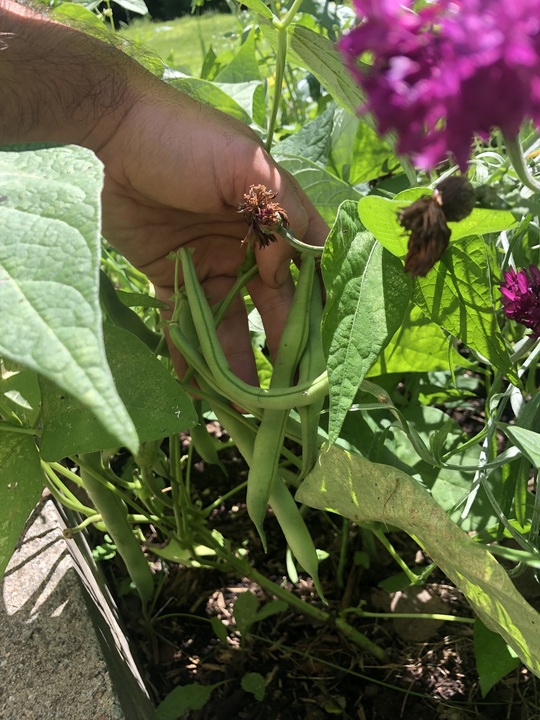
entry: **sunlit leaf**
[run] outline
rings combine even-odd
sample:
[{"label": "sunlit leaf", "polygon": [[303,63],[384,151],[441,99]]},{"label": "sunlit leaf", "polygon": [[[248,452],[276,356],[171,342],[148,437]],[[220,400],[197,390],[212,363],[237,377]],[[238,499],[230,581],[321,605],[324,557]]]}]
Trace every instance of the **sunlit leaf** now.
[{"label": "sunlit leaf", "polygon": [[44,479],[34,438],[30,436],[7,432],[0,422],[0,579],[1,579],[29,516],[39,499],[44,486]]},{"label": "sunlit leaf", "polygon": [[480,620],[476,620],[474,627],[474,648],[476,664],[482,694],[484,698],[491,688],[500,680],[519,665],[519,659],[499,634],[488,629]]},{"label": "sunlit leaf", "polygon": [[0,208],[2,231],[0,242],[0,354],[40,373],[76,397],[95,413],[96,417],[120,443],[136,450],[138,443],[135,428],[118,394],[105,356],[98,291],[98,279],[100,255],[100,197],[103,180],[103,168],[93,153],[81,147],[65,146],[42,148],[14,148],[0,153],[0,184],[4,198]]},{"label": "sunlit leaf", "polygon": [[[405,207],[423,195],[430,194],[431,190],[424,188],[413,188],[399,194],[393,199],[372,195],[364,197],[359,201],[359,215],[366,228],[372,232],[380,243],[391,252],[399,257],[403,257],[407,253],[408,236],[398,221],[398,213]],[[509,229],[515,225],[515,219],[510,212],[504,211],[474,208],[471,215],[458,223],[451,222],[447,225],[451,228],[450,246],[469,235],[481,235],[498,232]]]},{"label": "sunlit leaf", "polygon": [[390,373],[429,372],[439,370],[445,370],[451,367],[467,367],[472,366],[471,362],[458,353],[448,337],[439,326],[430,320],[418,307],[411,305],[406,314],[402,324],[369,372],[368,377]]},{"label": "sunlit leaf", "polygon": [[417,278],[413,286],[413,300],[430,319],[472,349],[476,351],[517,384],[518,380],[515,370],[512,366],[507,347],[498,324],[492,293],[492,282],[486,245],[480,236],[469,236],[452,246],[451,252],[447,252],[441,261],[424,277]]},{"label": "sunlit leaf", "polygon": [[266,18],[271,19],[273,15],[270,9],[260,0],[247,0],[247,2],[237,0],[240,6],[245,6],[256,12]]},{"label": "sunlit leaf", "polygon": [[540,469],[540,433],[514,425],[500,424],[504,432],[507,436],[524,454],[536,469]]},{"label": "sunlit leaf", "polygon": [[[197,417],[191,400],[165,367],[146,346],[133,334],[110,325],[105,325],[104,331],[106,353],[118,391],[134,422],[141,442],[159,440],[169,435],[187,430],[197,422]],[[96,422],[94,415],[78,401],[47,381],[42,381],[43,429],[41,440],[42,455],[47,461],[59,460],[69,455],[92,452],[115,446],[115,437]]]},{"label": "sunlit leaf", "polygon": [[276,158],[280,164],[294,176],[323,217],[330,226],[334,222],[340,204],[346,200],[352,200],[357,202],[360,196],[358,192],[350,186],[323,169],[318,165],[303,158],[277,155]]},{"label": "sunlit leaf", "polygon": [[117,4],[122,7],[129,12],[133,12],[140,15],[144,15],[148,13],[148,9],[144,1],[145,0],[112,0],[112,2]]},{"label": "sunlit leaf", "polygon": [[187,716],[187,712],[199,710],[205,706],[209,699],[213,691],[220,683],[206,686],[195,684],[175,687],[157,707],[154,720],[178,720]]},{"label": "sunlit leaf", "polygon": [[327,360],[330,389],[330,402],[329,441],[335,443],[346,414],[350,408],[360,384],[382,350],[400,325],[409,300],[410,287],[408,278],[404,275],[401,262],[388,253],[360,223],[355,202],[344,202],[340,208],[338,216],[326,243],[322,261],[322,270],[327,292],[327,300],[323,316],[322,328],[323,346]]},{"label": "sunlit leaf", "polygon": [[500,634],[535,675],[540,676],[540,625],[537,612],[522,597],[503,568],[491,555],[488,548],[476,542],[451,521],[427,491],[409,475],[391,466],[373,463],[333,445],[319,457],[319,462],[305,480],[297,492],[296,499],[308,506],[337,513],[357,523],[381,522],[385,525],[396,526],[414,537],[429,556],[466,596],[480,618],[488,628]]},{"label": "sunlit leaf", "polygon": [[222,71],[214,78],[215,82],[231,84],[238,83],[244,83],[252,81],[260,82],[261,78],[255,44],[255,32],[251,31],[240,47],[237,53]]},{"label": "sunlit leaf", "polygon": [[234,100],[223,90],[209,81],[190,77],[172,78],[169,83],[180,91],[196,99],[232,116],[248,125],[250,121],[250,115]]},{"label": "sunlit leaf", "polygon": [[325,168],[328,162],[335,108],[333,103],[329,108],[302,127],[294,134],[274,145],[272,152],[275,158],[290,156],[301,157]]}]

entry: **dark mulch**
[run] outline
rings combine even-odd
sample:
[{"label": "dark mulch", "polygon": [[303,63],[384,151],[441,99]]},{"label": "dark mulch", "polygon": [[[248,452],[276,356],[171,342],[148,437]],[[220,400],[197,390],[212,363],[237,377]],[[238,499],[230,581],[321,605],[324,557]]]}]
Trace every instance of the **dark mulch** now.
[{"label": "dark mulch", "polygon": [[[334,626],[317,626],[309,618],[290,610],[258,623],[244,639],[236,631],[232,609],[239,594],[250,590],[262,604],[271,599],[250,579],[212,570],[171,566],[168,570],[151,622],[142,623],[138,603],[131,594],[118,599],[149,688],[157,705],[175,686],[196,683],[210,685],[225,681],[215,689],[205,708],[191,713],[192,720],[321,720],[334,717],[359,720],[395,720],[401,718],[423,720],[532,720],[540,717],[537,679],[521,666],[497,684],[485,699],[481,697],[475,663],[471,624],[421,620],[374,619],[348,616],[351,623],[386,651],[389,661],[381,665],[368,653],[346,640]],[[370,534],[355,526],[349,527],[348,549],[341,583],[337,565],[341,536],[341,519],[314,513],[307,518],[318,546],[330,554],[320,565],[322,586],[332,612],[360,605],[371,612],[423,612],[472,617],[464,597],[439,573],[433,573],[424,587],[391,594],[378,588],[380,582],[399,571],[382,547],[373,546]],[[268,554],[264,554],[243,506],[232,500],[215,512],[211,524],[234,543],[245,548],[253,565],[275,582],[292,590],[306,602],[324,608],[307,576],[303,576],[294,588],[286,576],[284,543],[277,522],[268,518]],[[233,449],[220,453],[230,475],[227,479],[217,468],[196,462],[191,483],[205,504],[245,478],[246,468]],[[428,560],[405,534],[394,534],[390,539],[410,566],[427,564]],[[266,688],[262,702],[241,688],[241,677],[255,671],[265,678]],[[218,640],[208,619],[217,616],[228,629],[227,640]],[[110,563],[114,582],[123,579],[119,563]],[[369,567],[356,561],[368,552],[370,558]]]}]

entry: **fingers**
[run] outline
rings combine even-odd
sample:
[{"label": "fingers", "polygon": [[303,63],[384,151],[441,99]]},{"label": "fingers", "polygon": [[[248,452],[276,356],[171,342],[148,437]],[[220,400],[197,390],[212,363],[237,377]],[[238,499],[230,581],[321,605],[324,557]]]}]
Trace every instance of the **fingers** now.
[{"label": "fingers", "polygon": [[[218,338],[232,370],[236,375],[249,384],[258,385],[258,378],[250,338],[246,308],[242,297],[237,296],[231,304],[217,330]],[[208,301],[211,306],[222,300],[233,286],[235,279],[227,277],[218,277],[205,280],[203,286]]]},{"label": "fingers", "polygon": [[[329,231],[327,224],[292,176],[280,167],[279,172],[279,179],[275,188],[269,188],[278,194],[275,199],[286,212],[291,229],[299,240],[309,244],[323,246]],[[289,267],[291,259],[298,254],[281,236],[276,242],[271,243],[265,247],[256,247],[256,255],[260,276],[264,283],[270,287],[277,288],[287,283],[289,276]]]},{"label": "fingers", "polygon": [[294,292],[294,284],[287,265],[288,277],[281,287],[277,288],[270,287],[259,278],[251,282],[248,289],[253,301],[259,312],[264,326],[268,346],[272,359],[276,357],[282,332],[285,324]]}]

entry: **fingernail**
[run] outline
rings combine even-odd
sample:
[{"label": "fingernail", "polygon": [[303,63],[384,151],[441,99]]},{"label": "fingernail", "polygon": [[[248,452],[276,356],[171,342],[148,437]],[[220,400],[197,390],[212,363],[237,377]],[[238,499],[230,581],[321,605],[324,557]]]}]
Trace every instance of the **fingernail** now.
[{"label": "fingernail", "polygon": [[281,265],[278,269],[274,277],[276,285],[279,287],[283,286],[287,281],[289,277],[289,273],[290,261],[287,261]]}]

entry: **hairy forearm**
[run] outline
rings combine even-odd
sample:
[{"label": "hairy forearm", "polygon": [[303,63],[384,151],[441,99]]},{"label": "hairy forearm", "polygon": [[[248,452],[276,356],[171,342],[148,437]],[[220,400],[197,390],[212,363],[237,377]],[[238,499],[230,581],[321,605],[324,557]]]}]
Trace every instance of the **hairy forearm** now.
[{"label": "hairy forearm", "polygon": [[2,92],[0,115],[0,144],[24,142],[55,142],[80,144],[98,150],[114,132],[149,80],[145,71],[128,57],[111,45],[72,28],[64,26],[8,0],[0,0],[0,85]]}]

